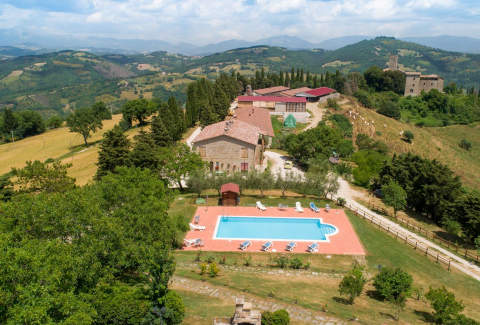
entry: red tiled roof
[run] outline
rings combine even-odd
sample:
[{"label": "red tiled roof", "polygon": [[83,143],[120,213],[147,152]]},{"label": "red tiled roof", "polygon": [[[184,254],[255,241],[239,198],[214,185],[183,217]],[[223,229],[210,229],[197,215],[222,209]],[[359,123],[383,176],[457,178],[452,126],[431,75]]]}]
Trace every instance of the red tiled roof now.
[{"label": "red tiled roof", "polygon": [[263,95],[271,93],[279,92],[284,91],[289,89],[289,87],[279,86],[274,86],[276,87],[271,87],[267,88],[259,89],[254,90],[254,92],[258,94]]},{"label": "red tiled roof", "polygon": [[306,102],[306,98],[294,97],[273,96],[239,96],[238,98],[238,102],[262,101],[269,102],[298,102],[296,103]]},{"label": "red tiled roof", "polygon": [[[261,130],[258,127],[239,120],[230,120],[216,123],[206,126],[200,133],[193,141],[194,143],[209,139],[214,138],[221,136],[225,136],[237,139],[238,140],[256,145],[258,142],[259,134],[261,134]],[[230,123],[228,127],[228,123]]]},{"label": "red tiled roof", "polygon": [[233,192],[239,194],[240,194],[240,192],[239,185],[234,183],[227,183],[222,185],[220,191],[221,193],[228,192]]},{"label": "red tiled roof", "polygon": [[337,92],[336,91],[336,90],[326,87],[321,87],[319,88],[313,89],[304,93],[306,93],[316,97],[327,95],[331,93]]},{"label": "red tiled roof", "polygon": [[272,137],[274,136],[274,133],[269,110],[267,109],[256,107],[245,107],[241,108],[237,108],[235,111],[235,115],[236,119],[237,119],[250,124],[256,126],[260,129],[262,134]]},{"label": "red tiled roof", "polygon": [[308,91],[313,89],[306,87],[302,87],[300,88],[293,89],[287,90],[282,92],[281,95],[288,96],[294,96],[299,93]]}]

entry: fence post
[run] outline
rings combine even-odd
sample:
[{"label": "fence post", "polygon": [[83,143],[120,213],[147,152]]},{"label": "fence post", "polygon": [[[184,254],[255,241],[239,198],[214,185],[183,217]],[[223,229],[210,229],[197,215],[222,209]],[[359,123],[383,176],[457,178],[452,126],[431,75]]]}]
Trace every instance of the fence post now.
[{"label": "fence post", "polygon": [[468,253],[467,249],[465,249],[465,254],[464,256],[466,259],[467,255],[467,251]]},{"label": "fence post", "polygon": [[439,254],[437,252],[436,262],[438,263],[439,258]]},{"label": "fence post", "polygon": [[428,251],[429,247],[427,245],[427,248],[425,254],[428,255]]},{"label": "fence post", "polygon": [[418,241],[416,241],[416,244],[414,249],[416,250],[418,245]]},{"label": "fence post", "polygon": [[448,271],[450,271],[450,268],[451,260],[449,260],[448,267]]}]

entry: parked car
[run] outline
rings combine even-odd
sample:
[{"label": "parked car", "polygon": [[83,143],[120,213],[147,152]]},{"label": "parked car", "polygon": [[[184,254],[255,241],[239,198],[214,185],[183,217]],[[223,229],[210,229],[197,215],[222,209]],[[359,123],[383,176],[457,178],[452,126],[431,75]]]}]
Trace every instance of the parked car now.
[{"label": "parked car", "polygon": [[293,167],[293,163],[290,161],[286,161],[284,164],[284,169],[291,169]]}]

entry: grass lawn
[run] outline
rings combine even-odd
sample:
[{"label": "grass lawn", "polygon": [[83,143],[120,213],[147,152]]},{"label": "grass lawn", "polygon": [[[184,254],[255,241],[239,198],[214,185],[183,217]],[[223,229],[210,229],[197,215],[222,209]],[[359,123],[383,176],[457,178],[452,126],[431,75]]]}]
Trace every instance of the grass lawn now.
[{"label": "grass lawn", "polygon": [[[37,160],[44,161],[49,158],[60,160],[65,163],[71,163],[72,167],[68,171],[69,175],[75,178],[77,185],[84,185],[92,179],[96,172],[97,168],[96,164],[98,156],[99,142],[105,132],[113,128],[122,118],[122,114],[115,114],[111,120],[103,120],[103,128],[94,133],[88,140],[90,145],[87,149],[83,145],[83,139],[80,134],[70,132],[68,128],[64,127],[48,131],[40,135],[29,137],[13,143],[9,143],[0,145],[0,175],[9,172],[12,167],[20,168],[24,166],[26,161],[31,160]],[[136,128],[127,131],[126,134],[131,138],[140,130]]]},{"label": "grass lawn", "polygon": [[[278,273],[279,268],[274,268],[274,258],[280,254],[272,253],[243,253],[201,252],[201,259],[205,261],[210,257],[219,262],[224,256],[227,265],[216,278],[200,276],[195,260],[197,252],[176,251],[177,264],[176,275],[206,281],[242,292],[248,292],[260,297],[271,298],[287,303],[317,310],[326,310],[334,316],[344,319],[358,317],[363,324],[397,323],[392,319],[393,308],[387,303],[371,297],[374,290],[370,281],[362,295],[355,302],[353,306],[347,304],[338,293],[338,285],[342,276],[356,260],[353,256],[331,256],[304,254],[294,254],[304,262],[310,262],[310,272],[319,272],[319,276],[294,276]],[[456,271],[448,272],[445,268],[426,258],[421,254],[356,216],[348,213],[350,220],[367,252],[365,260],[368,274],[371,279],[378,271],[378,265],[397,267],[401,267],[414,277],[414,285],[428,291],[429,286],[439,287],[443,285],[455,293],[456,297],[464,302],[466,306],[464,313],[475,319],[480,319],[480,283]],[[426,323],[426,319],[431,311],[427,302],[410,298],[405,309],[401,314],[400,324]],[[193,202],[195,196],[182,195],[183,208],[177,199],[172,206],[174,212],[193,213],[195,207],[186,207]],[[288,204],[298,200],[309,201],[309,199],[290,197],[285,199],[270,197],[261,200],[268,205],[274,205],[280,201]],[[196,307],[198,298],[200,302],[204,297],[192,295],[186,302],[187,309]],[[242,197],[241,205],[248,205],[258,199],[254,196]],[[222,316],[225,309],[219,308],[218,315]],[[209,197],[209,204],[216,199]],[[248,259],[250,267],[244,266]]]},{"label": "grass lawn", "polygon": [[182,298],[186,307],[186,314],[182,324],[195,325],[212,325],[214,317],[231,317],[235,310],[235,306],[229,301],[225,301],[221,299],[204,295],[198,294],[183,290],[175,290]]}]

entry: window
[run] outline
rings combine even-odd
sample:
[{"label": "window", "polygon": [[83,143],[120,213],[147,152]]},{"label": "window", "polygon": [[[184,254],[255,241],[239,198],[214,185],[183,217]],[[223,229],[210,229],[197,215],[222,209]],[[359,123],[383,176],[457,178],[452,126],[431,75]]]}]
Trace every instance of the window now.
[{"label": "window", "polygon": [[410,89],[410,93],[413,93],[413,89]]},{"label": "window", "polygon": [[432,82],[431,85],[432,86],[435,84]]},{"label": "window", "polygon": [[224,170],[224,165],[225,164],[221,163],[220,170]]},{"label": "window", "polygon": [[242,147],[241,150],[241,158],[248,158],[248,149],[246,147]]},{"label": "window", "polygon": [[228,172],[230,169],[230,164],[228,162],[227,167]]},{"label": "window", "polygon": [[205,157],[206,155],[206,146],[200,146],[199,149],[199,153],[200,157]]},{"label": "window", "polygon": [[236,165],[233,165],[232,170],[234,172],[236,172],[237,168]]},{"label": "window", "polygon": [[219,169],[219,162],[215,162],[215,171],[218,171]]},{"label": "window", "polygon": [[241,171],[243,172],[248,171],[248,163],[241,163]]},{"label": "window", "polygon": [[214,164],[211,160],[209,164],[210,164],[210,171],[213,171],[213,168]]}]

